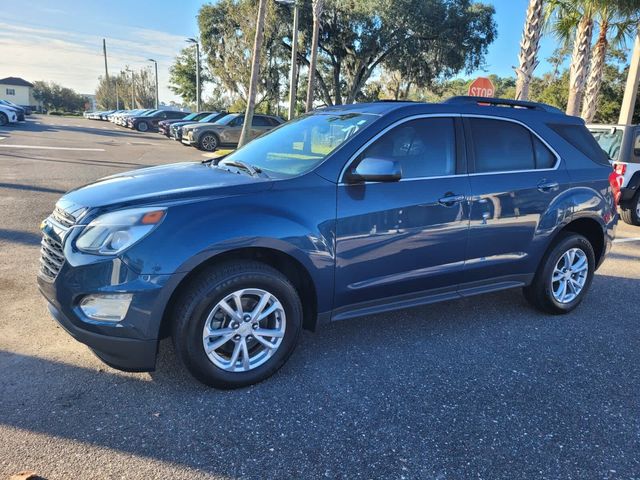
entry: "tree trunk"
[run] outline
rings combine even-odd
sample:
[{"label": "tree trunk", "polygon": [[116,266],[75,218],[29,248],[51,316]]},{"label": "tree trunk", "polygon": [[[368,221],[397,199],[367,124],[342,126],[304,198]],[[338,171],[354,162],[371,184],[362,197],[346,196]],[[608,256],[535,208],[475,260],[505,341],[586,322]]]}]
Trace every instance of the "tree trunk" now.
[{"label": "tree trunk", "polygon": [[242,130],[238,146],[240,147],[247,143],[251,137],[250,135],[255,107],[255,102],[259,78],[260,62],[260,56],[264,37],[265,17],[267,4],[267,0],[259,0],[258,13],[252,60],[251,74],[247,102],[247,106]]},{"label": "tree trunk", "polygon": [[517,77],[516,88],[516,100],[528,100],[529,92],[529,87],[533,73],[539,62],[537,58],[539,49],[539,44],[543,29],[543,0],[530,0],[528,8],[520,47],[519,62],[519,66],[516,70]]},{"label": "tree trunk", "polygon": [[312,41],[308,80],[307,96],[306,101],[306,113],[313,109],[314,92],[317,58],[320,23],[324,0],[313,0],[313,26]]},{"label": "tree trunk", "polygon": [[639,23],[630,64],[626,85],[618,123],[622,125],[626,125],[632,123],[640,78],[640,23]]},{"label": "tree trunk", "polygon": [[597,109],[598,101],[598,97],[600,90],[608,45],[607,35],[609,26],[608,22],[603,21],[601,25],[597,43],[596,44],[592,56],[582,110],[582,118],[588,123],[593,121]]},{"label": "tree trunk", "polygon": [[579,115],[588,71],[592,35],[593,31],[593,21],[592,17],[588,15],[584,15],[581,19],[577,28],[574,46],[572,54],[570,72],[569,95],[566,112],[569,115]]}]

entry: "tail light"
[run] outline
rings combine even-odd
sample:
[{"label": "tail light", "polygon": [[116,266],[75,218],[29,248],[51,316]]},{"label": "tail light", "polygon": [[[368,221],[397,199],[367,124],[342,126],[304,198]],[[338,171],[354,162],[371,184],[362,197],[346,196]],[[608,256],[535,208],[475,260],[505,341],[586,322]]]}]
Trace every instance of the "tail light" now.
[{"label": "tail light", "polygon": [[627,166],[625,163],[615,163],[613,164],[614,170],[615,172],[620,175],[625,175]]},{"label": "tail light", "polygon": [[619,202],[621,195],[621,190],[624,180],[624,176],[615,170],[610,173],[608,178],[612,191],[615,204],[617,206]]}]

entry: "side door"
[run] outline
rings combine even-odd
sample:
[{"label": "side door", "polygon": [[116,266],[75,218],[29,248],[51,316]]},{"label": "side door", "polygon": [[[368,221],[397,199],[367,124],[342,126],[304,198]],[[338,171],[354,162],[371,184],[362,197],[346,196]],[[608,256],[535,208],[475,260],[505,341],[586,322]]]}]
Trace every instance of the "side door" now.
[{"label": "side door", "polygon": [[244,119],[244,115],[240,115],[229,122],[221,132],[221,144],[237,144],[239,141],[243,125]]},{"label": "side door", "polygon": [[562,194],[569,186],[570,180],[564,164],[557,153],[531,129],[518,121],[504,118],[475,116],[464,117],[466,139],[468,143],[469,175],[471,187],[471,203],[469,241],[463,288],[476,288],[485,283],[505,282],[519,284],[527,280],[535,272],[538,262],[548,243],[548,236],[554,229],[563,213]]},{"label": "side door", "polygon": [[369,182],[357,184],[338,183],[337,199],[335,299],[336,319],[347,314],[339,312],[361,308],[363,302],[376,303],[387,303],[390,297],[402,298],[427,296],[439,292],[455,292],[462,278],[468,233],[469,213],[467,198],[470,193],[469,181],[466,172],[462,125],[460,119],[454,116],[423,116],[404,120],[386,129],[365,145],[345,168],[354,168],[363,159],[368,157],[389,159],[399,162],[402,169],[402,179],[395,182]]}]

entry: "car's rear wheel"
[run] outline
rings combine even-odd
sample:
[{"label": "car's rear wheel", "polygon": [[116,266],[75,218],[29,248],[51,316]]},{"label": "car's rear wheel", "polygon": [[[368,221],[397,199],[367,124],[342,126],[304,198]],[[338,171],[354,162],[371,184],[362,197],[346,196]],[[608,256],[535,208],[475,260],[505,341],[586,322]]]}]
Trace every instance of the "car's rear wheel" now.
[{"label": "car's rear wheel", "polygon": [[149,127],[147,123],[145,122],[139,122],[137,126],[137,130],[141,132],[145,132],[148,131]]},{"label": "car's rear wheel", "polygon": [[178,355],[192,375],[205,384],[219,388],[238,388],[259,382],[269,377],[280,368],[292,353],[299,338],[302,322],[302,306],[296,290],[286,277],[276,270],[259,262],[246,261],[222,264],[203,273],[194,280],[176,303],[173,327],[173,339]]},{"label": "car's rear wheel", "polygon": [[211,133],[206,133],[200,140],[199,145],[200,149],[211,152],[215,151],[218,147],[218,139],[216,135]]},{"label": "car's rear wheel", "polygon": [[591,284],[595,270],[595,256],[592,244],[583,236],[569,231],[561,235],[545,254],[531,285],[524,288],[525,297],[535,307],[544,312],[555,314],[561,314],[568,313],[576,308],[582,301]]},{"label": "car's rear wheel", "polygon": [[0,113],[0,126],[4,126],[8,124],[9,122],[7,115],[1,112]]},{"label": "car's rear wheel", "polygon": [[635,195],[631,201],[624,207],[620,207],[620,216],[625,223],[636,226],[640,226],[640,191],[635,194]]}]

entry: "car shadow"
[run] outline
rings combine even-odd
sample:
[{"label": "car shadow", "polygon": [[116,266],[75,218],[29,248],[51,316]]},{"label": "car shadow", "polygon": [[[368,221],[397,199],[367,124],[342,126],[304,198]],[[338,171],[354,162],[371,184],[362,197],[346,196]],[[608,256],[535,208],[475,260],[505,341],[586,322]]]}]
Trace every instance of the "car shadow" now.
[{"label": "car shadow", "polygon": [[35,245],[39,245],[41,241],[41,235],[34,233],[22,231],[0,228],[0,242],[4,242],[13,243],[32,246]]},{"label": "car shadow", "polygon": [[[637,290],[639,281],[599,275],[589,300],[575,312],[561,317],[542,315],[528,307],[518,292],[509,291],[327,325],[319,334],[304,333],[297,351],[277,374],[260,384],[234,391],[211,390],[194,381],[177,360],[170,342],[162,341],[157,371],[151,375],[121,373],[106,367],[82,367],[82,354],[74,364],[0,350],[0,423],[16,428],[113,449],[231,478],[351,478],[361,471],[369,476],[394,477],[406,470],[412,478],[433,477],[437,472],[448,471],[453,478],[463,478],[479,472],[488,479],[500,472],[513,479],[534,464],[537,472],[555,472],[557,445],[563,445],[563,461],[589,469],[601,464],[614,465],[623,473],[633,457],[636,431],[634,394],[640,387],[635,369],[638,359],[637,348],[625,339],[638,329],[634,319],[621,318],[598,298],[612,287],[623,297]],[[577,435],[608,439],[608,449],[575,440]],[[611,403],[611,376],[627,379],[617,387],[619,401]],[[604,323],[616,328],[602,329]]]}]

